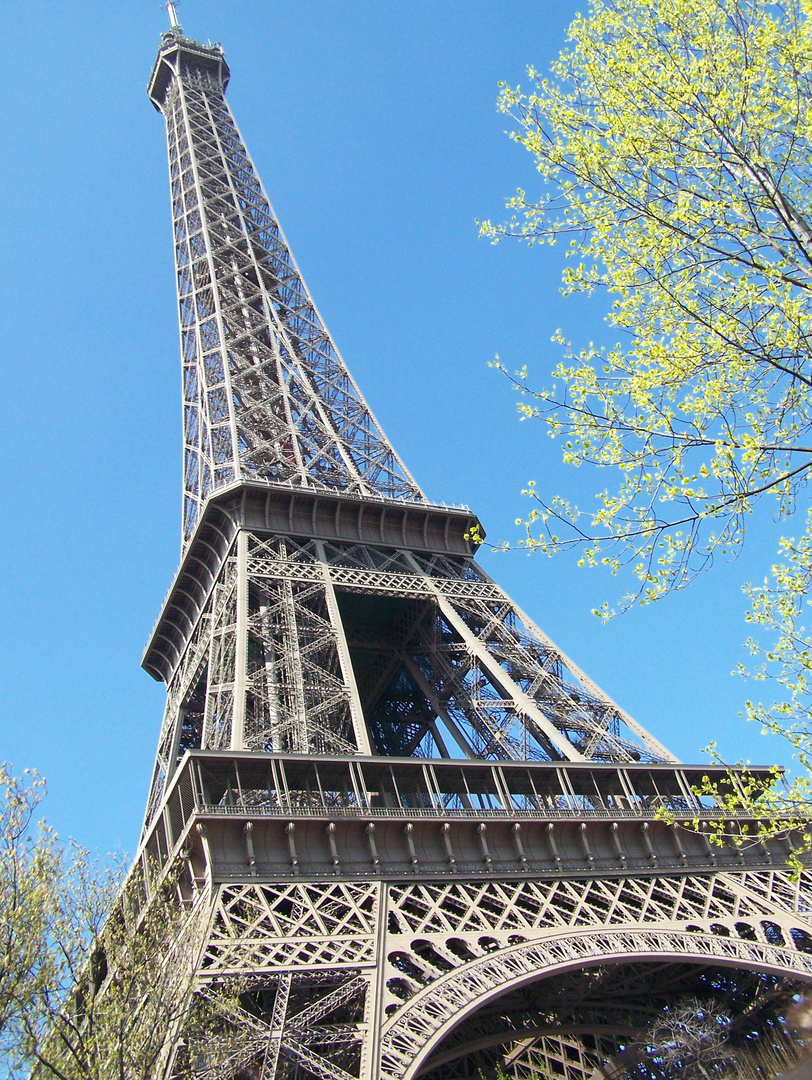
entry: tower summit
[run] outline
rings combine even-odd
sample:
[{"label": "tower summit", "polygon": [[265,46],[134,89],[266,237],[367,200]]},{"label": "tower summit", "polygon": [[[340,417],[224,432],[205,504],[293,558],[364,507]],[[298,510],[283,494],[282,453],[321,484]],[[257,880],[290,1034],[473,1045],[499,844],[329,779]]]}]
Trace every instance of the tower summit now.
[{"label": "tower summit", "polygon": [[712,847],[704,833],[682,825],[720,815],[695,789],[712,768],[683,766],[564,655],[476,563],[472,512],[429,502],[388,441],[333,343],[302,277],[224,98],[230,74],[222,49],[184,36],[171,4],[148,95],[166,121],[180,329],[183,423],[182,561],[145,652],[144,667],[169,691],[135,874],[150,895],[175,865],[194,948],[198,992],[239,979],[241,1005],[230,1016],[228,1070],[215,1072],[213,1046],[226,1037],[221,1023],[200,1045],[174,1031],[165,1075],[360,1080],[469,1077],[498,1064],[512,1077],[596,1078],[665,1009],[697,996],[730,1014],[740,1056],[753,1066],[790,1051],[774,1021],[793,992],[812,977],[812,932],[781,841]]}]

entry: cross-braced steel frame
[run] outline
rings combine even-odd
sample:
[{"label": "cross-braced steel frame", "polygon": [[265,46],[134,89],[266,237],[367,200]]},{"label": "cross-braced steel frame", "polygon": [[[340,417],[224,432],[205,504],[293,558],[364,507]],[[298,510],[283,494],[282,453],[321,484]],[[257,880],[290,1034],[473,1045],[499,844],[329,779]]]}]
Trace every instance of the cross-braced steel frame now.
[{"label": "cross-braced steel frame", "polygon": [[799,1050],[779,1023],[790,997],[812,979],[809,879],[792,882],[786,868],[789,839],[751,840],[754,821],[725,821],[731,842],[716,847],[708,837],[723,812],[695,793],[704,770],[685,767],[578,669],[473,561],[478,522],[469,510],[429,504],[390,445],[339,356],[300,275],[224,99],[229,73],[220,47],[192,41],[175,25],[163,39],[148,91],[167,125],[183,370],[184,466],[182,562],[148,645],[143,666],[167,685],[168,695],[134,882],[146,903],[165,902],[170,880],[195,939],[195,1011],[219,1018],[209,1034],[197,1022],[169,1035],[166,1075],[231,1080],[402,1080],[471,1077],[499,1066],[515,1079],[671,1075],[628,1056],[653,1021],[681,1001],[700,998],[731,1017],[730,1044],[742,1076],[765,1076]]},{"label": "cross-braced steel frame", "polygon": [[153,101],[163,110],[167,125],[183,370],[184,450],[183,537],[190,537],[208,494],[234,481],[256,477],[291,486],[357,492],[367,496],[422,501],[424,497],[384,435],[345,366],[316,309],[257,176],[224,97],[229,73],[221,52],[174,34],[169,48],[163,48],[151,85]]}]

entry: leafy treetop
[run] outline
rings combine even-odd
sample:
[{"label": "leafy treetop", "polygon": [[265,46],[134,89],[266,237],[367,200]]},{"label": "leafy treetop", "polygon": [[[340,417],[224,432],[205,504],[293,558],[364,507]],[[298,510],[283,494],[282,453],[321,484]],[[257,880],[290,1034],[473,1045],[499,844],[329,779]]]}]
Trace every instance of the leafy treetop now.
[{"label": "leafy treetop", "polygon": [[812,462],[812,144],[812,29],[809,0],[592,0],[588,15],[577,17],[549,80],[531,69],[532,92],[503,85],[499,106],[517,122],[511,137],[532,152],[546,193],[538,202],[520,190],[509,203],[515,214],[507,225],[481,224],[482,233],[496,240],[515,235],[533,244],[567,242],[564,293],[605,293],[615,345],[575,348],[557,331],[565,355],[547,389],[532,388],[525,368],[510,376],[520,391],[520,414],[543,421],[562,444],[565,463],[601,467],[596,502],[587,508],[528,484],[533,508],[525,520],[524,547],[551,553],[576,546],[582,563],[631,571],[633,584],[617,605],[600,608],[603,617],[685,586],[719,554],[735,555],[742,545],[748,516],[765,503],[779,521],[801,514],[803,535],[783,538],[779,561],[762,584],[750,587],[750,621],[768,628],[769,647],[748,642],[760,661],[754,676],[780,682],[779,703],[748,706],[750,715],[791,738],[802,751],[807,747],[812,639],[802,623],[812,574],[812,523],[805,491]]}]

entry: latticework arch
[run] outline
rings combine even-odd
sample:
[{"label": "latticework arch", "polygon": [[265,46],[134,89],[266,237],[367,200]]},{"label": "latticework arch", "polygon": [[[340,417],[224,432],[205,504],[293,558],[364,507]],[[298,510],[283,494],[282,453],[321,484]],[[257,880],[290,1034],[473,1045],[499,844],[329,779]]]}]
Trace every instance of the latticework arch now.
[{"label": "latticework arch", "polygon": [[435,1048],[451,1030],[505,992],[565,971],[639,960],[685,962],[758,972],[812,984],[812,956],[758,941],[673,929],[599,929],[521,943],[479,958],[433,981],[430,986],[412,998],[384,1028],[382,1040],[381,1076],[387,1080],[410,1080],[417,1076]]}]

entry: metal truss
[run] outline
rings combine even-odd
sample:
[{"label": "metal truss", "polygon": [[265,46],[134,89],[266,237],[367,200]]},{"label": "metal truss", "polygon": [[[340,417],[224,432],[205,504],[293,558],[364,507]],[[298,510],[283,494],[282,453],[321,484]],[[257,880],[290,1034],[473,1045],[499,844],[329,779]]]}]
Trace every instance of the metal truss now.
[{"label": "metal truss", "polygon": [[771,1031],[771,1036],[749,1046],[745,1061],[737,1060],[736,1076],[769,1076],[782,1071],[797,1052],[797,1043],[777,1020],[782,1008],[776,1003],[777,980],[755,973],[743,977],[719,969],[675,962],[662,963],[640,962],[619,966],[610,965],[567,973],[505,994],[461,1024],[419,1072],[423,1080],[454,1080],[458,1077],[474,1077],[499,1065],[516,1080],[553,1076],[577,1080],[606,1080],[610,1077],[661,1077],[669,1074],[649,1062],[647,1071],[635,1068],[635,1056],[628,1053],[655,1010],[673,1006],[674,1001],[698,1000],[727,1017],[737,1013],[741,1019],[731,1021],[730,1041],[734,1053],[746,1042],[753,1025]]},{"label": "metal truss", "polygon": [[[200,937],[198,993],[209,1000],[230,983],[240,987],[241,1002],[224,1010],[231,1032],[227,1046],[202,1047],[192,1058],[176,1057],[174,1075],[209,1080],[246,1075],[261,1080],[295,1076],[357,1080],[463,1077],[475,1065],[500,1063],[515,1080],[551,1074],[581,1080],[608,1075],[601,1072],[668,1004],[699,993],[733,1016],[732,1041],[745,1077],[765,1076],[797,1055],[799,1049],[777,1024],[795,992],[812,978],[812,927],[806,913],[785,910],[786,871],[695,876],[654,876],[645,880],[572,878],[550,884],[449,881],[392,883],[327,880],[222,884],[198,897],[192,908]],[[796,892],[808,896],[808,878]]]},{"label": "metal truss", "polygon": [[[190,917],[184,939],[194,959],[194,996],[185,1022],[168,1034],[164,1080],[451,1080],[500,1066],[513,1079],[606,1080],[624,1067],[624,1051],[664,1009],[694,995],[727,1011],[741,1077],[766,1077],[798,1053],[779,1025],[791,995],[812,981],[811,879],[785,870],[791,835],[758,840],[756,822],[729,817],[696,791],[705,769],[686,767],[594,684],[474,562],[477,519],[467,510],[429,504],[393,450],[352,380],[312,302],[224,99],[229,73],[221,48],[188,40],[173,20],[153,70],[148,94],[166,120],[180,320],[184,425],[183,559],[145,653],[144,667],[168,689],[142,841],[129,886],[144,904],[161,903],[172,885]],[[713,846],[705,827],[721,817],[732,840]]]},{"label": "metal truss", "polygon": [[358,492],[364,495],[423,501],[423,495],[389,443],[346,368],[313,303],[243,143],[223,94],[230,75],[219,47],[207,47],[184,38],[177,28],[165,36],[149,94],[166,117],[183,365],[184,463],[183,536],[189,540],[208,494],[238,479],[257,477],[284,484]]},{"label": "metal truss", "polygon": [[356,754],[497,760],[630,762],[674,759],[666,749],[595,686],[470,559],[269,535],[238,528],[172,676],[147,821],[157,806],[166,781],[184,750],[204,749],[313,754]]}]

